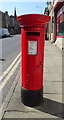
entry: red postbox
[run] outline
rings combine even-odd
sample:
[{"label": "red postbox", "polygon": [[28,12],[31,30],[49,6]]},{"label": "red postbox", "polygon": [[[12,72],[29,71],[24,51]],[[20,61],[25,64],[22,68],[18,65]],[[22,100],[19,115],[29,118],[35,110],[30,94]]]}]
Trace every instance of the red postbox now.
[{"label": "red postbox", "polygon": [[22,41],[21,45],[22,51],[22,61],[21,66],[22,68],[21,75],[22,73],[21,77],[22,81],[21,82],[21,99],[24,104],[30,106],[34,106],[40,104],[42,100],[43,96],[43,73],[44,57],[44,47],[45,37],[45,33],[46,23],[50,20],[50,16],[39,14],[26,14],[24,15],[18,16],[17,19],[18,21],[21,25],[21,36]]}]

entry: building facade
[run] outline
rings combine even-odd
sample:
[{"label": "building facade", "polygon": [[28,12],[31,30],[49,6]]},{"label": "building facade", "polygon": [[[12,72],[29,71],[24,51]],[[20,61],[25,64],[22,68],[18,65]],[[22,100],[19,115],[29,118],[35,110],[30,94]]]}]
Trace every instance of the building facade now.
[{"label": "building facade", "polygon": [[47,5],[49,13],[48,15],[51,16],[51,19],[48,25],[47,32],[47,33],[49,37],[49,41],[50,39],[52,43],[54,43],[61,48],[64,48],[64,1],[60,2],[60,0],[55,0],[52,2],[47,2]]},{"label": "building facade", "polygon": [[54,13],[53,2],[48,2],[49,15],[50,17],[51,15],[51,17],[50,21],[48,25],[48,29],[49,41],[50,39],[52,43],[54,35],[54,33],[53,35],[54,27],[54,22],[53,17],[54,19]]},{"label": "building facade", "polygon": [[53,5],[54,9],[54,15],[55,21],[54,32],[55,30],[54,35],[54,40],[55,44],[61,48],[64,48],[64,1],[62,2],[58,1],[60,0],[55,0],[54,3],[54,7]]},{"label": "building facade", "polygon": [[7,28],[9,30],[10,34],[16,34],[20,33],[20,24],[17,22],[16,17],[17,17],[16,13],[16,9],[15,9],[14,13],[14,17],[13,15],[9,16],[7,10],[4,14],[1,10],[0,13],[0,28]]},{"label": "building facade", "polygon": [[2,28],[2,12],[0,10],[0,28]]},{"label": "building facade", "polygon": [[45,9],[44,14],[47,15],[51,16],[51,18],[48,24],[47,25],[46,30],[47,38],[45,36],[46,40],[48,38],[48,40],[51,40],[52,42],[53,38],[53,27],[54,29],[53,20],[54,13],[53,10],[53,2],[47,2],[47,7]]}]

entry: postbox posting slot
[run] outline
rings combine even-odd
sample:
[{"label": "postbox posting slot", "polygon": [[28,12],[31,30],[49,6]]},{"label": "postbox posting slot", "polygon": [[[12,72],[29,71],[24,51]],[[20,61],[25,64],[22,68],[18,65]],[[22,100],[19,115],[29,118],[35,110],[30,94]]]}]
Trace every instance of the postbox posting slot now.
[{"label": "postbox posting slot", "polygon": [[27,32],[27,35],[29,36],[33,35],[31,36],[40,36],[40,32]]}]

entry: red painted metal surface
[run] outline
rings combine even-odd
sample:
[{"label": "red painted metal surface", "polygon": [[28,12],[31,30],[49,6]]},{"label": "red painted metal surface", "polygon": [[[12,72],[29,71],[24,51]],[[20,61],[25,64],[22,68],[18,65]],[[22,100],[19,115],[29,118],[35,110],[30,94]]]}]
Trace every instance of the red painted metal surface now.
[{"label": "red painted metal surface", "polygon": [[42,88],[43,86],[43,73],[44,57],[44,46],[45,34],[45,30],[46,26],[45,24],[50,20],[50,16],[37,14],[26,14],[28,15],[24,15],[17,17],[17,19],[22,26],[21,26],[22,28],[21,29],[22,39],[21,37],[22,41],[21,47],[22,49],[21,48],[22,52],[22,61],[21,65],[22,69],[22,80],[21,84],[23,88],[31,90],[37,90]]}]

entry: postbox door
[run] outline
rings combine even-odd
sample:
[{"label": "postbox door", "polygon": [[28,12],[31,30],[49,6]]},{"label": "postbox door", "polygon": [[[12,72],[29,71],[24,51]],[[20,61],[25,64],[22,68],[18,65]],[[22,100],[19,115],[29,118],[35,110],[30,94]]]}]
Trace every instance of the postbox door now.
[{"label": "postbox door", "polygon": [[27,89],[34,90],[41,89],[43,85],[42,86],[43,80],[42,82],[43,76],[43,61],[44,57],[43,59],[44,55],[44,31],[41,27],[40,31],[35,31],[37,32],[31,31],[27,31],[23,30],[22,32],[24,32],[24,36],[21,37],[23,37],[22,40],[22,47],[23,45],[22,52],[22,62],[23,60],[22,65],[22,72],[23,70],[22,75],[22,80],[23,78],[22,82],[22,86]]}]

